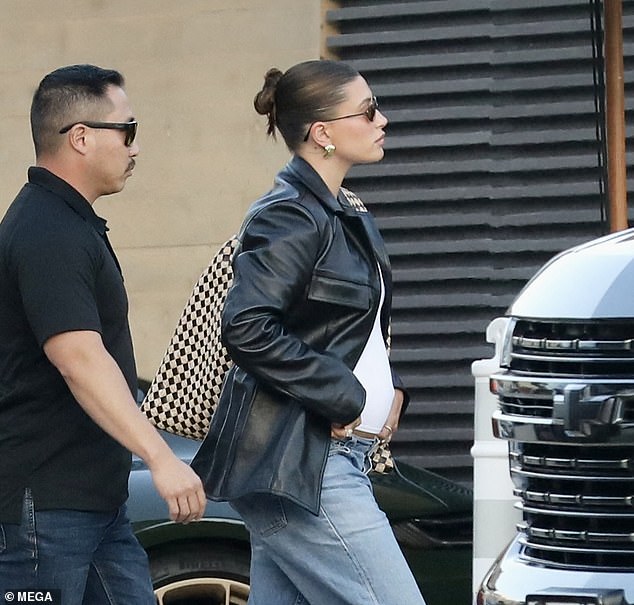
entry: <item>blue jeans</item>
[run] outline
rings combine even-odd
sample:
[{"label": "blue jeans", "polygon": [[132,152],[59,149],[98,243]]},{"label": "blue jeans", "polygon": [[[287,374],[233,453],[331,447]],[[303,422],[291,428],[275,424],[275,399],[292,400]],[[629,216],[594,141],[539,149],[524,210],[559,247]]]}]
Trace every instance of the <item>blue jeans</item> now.
[{"label": "blue jeans", "polygon": [[147,556],[134,535],[124,508],[108,513],[65,510],[35,511],[31,492],[26,489],[21,524],[0,524],[0,600],[7,590],[60,590],[62,605],[156,605],[150,578]]},{"label": "blue jeans", "polygon": [[252,552],[250,605],[424,605],[424,601],[383,512],[377,506],[367,474],[368,463],[367,454],[374,442],[354,436],[343,441],[332,440],[322,486],[320,513],[316,516],[286,499],[267,494],[250,494],[231,503],[244,519],[250,531]]}]

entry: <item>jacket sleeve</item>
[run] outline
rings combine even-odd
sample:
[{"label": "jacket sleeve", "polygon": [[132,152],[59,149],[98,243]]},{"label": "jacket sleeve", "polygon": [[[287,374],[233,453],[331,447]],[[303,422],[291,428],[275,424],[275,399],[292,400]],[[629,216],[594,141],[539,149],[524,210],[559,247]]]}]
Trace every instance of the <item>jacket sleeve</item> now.
[{"label": "jacket sleeve", "polygon": [[392,378],[393,385],[395,389],[401,390],[403,394],[403,402],[400,415],[400,418],[402,418],[410,402],[410,395],[399,376],[394,370],[393,366],[390,366],[391,370]]},{"label": "jacket sleeve", "polygon": [[222,319],[222,338],[234,362],[268,388],[298,402],[309,410],[326,418],[332,423],[347,423],[358,417],[365,403],[365,391],[351,370],[338,358],[318,352],[287,329],[284,319],[292,310],[293,304],[304,297],[316,262],[328,235],[311,214],[301,205],[293,201],[276,201],[252,215],[242,231],[242,246],[234,259],[234,282],[226,298]]}]

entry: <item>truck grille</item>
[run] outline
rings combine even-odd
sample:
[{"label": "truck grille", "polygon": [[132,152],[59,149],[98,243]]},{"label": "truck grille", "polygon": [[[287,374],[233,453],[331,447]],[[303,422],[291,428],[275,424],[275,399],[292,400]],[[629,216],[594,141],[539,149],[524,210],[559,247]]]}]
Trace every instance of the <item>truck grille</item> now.
[{"label": "truck grille", "polygon": [[535,564],[564,568],[634,571],[634,404],[634,322],[607,320],[585,321],[549,321],[515,320],[508,346],[506,367],[492,378],[492,390],[498,395],[499,409],[497,434],[509,440],[510,470],[524,520],[518,525],[523,558]]},{"label": "truck grille", "polygon": [[603,320],[571,322],[551,322],[519,320],[515,325],[512,338],[511,369],[519,372],[552,377],[561,376],[608,377],[634,377],[634,322]]},{"label": "truck grille", "polygon": [[515,495],[521,498],[523,522],[517,527],[522,534],[523,557],[534,562],[562,567],[587,568],[599,567],[616,570],[634,570],[634,453],[631,446],[614,447],[559,445],[512,442],[510,449],[511,474],[515,488]]},{"label": "truck grille", "polygon": [[587,400],[594,397],[598,406],[613,394],[619,398],[608,405],[618,405],[618,421],[628,423],[634,422],[634,322],[607,320],[568,322],[516,320],[509,345],[508,373],[513,377],[507,381],[503,376],[501,382],[493,387],[498,396],[501,409],[507,414],[551,419],[557,398],[563,396],[566,388],[576,384],[584,391],[579,393]]},{"label": "truck grille", "polygon": [[[556,405],[567,398],[584,398],[588,413],[597,417],[608,418],[613,422],[624,424],[634,423],[634,372],[631,380],[614,381],[580,380],[550,380],[536,383],[520,380],[518,376],[511,378],[497,376],[492,385],[492,390],[497,394],[500,408],[505,414],[519,416],[538,418],[552,418],[557,416]],[[594,405],[594,410],[590,411],[588,406]]]}]

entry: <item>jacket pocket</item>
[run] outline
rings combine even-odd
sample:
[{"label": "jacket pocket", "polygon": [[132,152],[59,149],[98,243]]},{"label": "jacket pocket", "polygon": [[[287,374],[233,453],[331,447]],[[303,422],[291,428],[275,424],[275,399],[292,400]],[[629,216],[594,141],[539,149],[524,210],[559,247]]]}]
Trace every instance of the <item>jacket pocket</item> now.
[{"label": "jacket pocket", "polygon": [[324,275],[315,274],[309,287],[308,294],[308,299],[314,301],[322,302],[364,310],[368,310],[371,305],[371,298],[372,290],[369,285]]}]

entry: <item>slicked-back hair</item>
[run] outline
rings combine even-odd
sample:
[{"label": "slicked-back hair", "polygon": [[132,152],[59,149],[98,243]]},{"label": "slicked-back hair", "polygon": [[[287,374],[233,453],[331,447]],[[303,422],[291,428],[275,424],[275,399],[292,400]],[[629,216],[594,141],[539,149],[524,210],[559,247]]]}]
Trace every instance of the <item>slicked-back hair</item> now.
[{"label": "slicked-back hair", "polygon": [[355,69],[342,62],[326,60],[314,60],[300,63],[290,68],[283,74],[277,69],[270,70],[265,77],[265,84],[261,92],[255,97],[254,104],[257,112],[268,116],[269,124],[268,134],[274,135],[276,127],[282,135],[287,146],[291,152],[295,152],[305,139],[306,133],[311,124],[317,121],[330,119],[336,115],[336,107],[346,99],[345,87],[360,75]]},{"label": "slicked-back hair", "polygon": [[31,129],[36,156],[54,152],[63,140],[58,131],[69,124],[83,120],[97,120],[105,115],[112,106],[106,94],[110,86],[123,87],[125,78],[117,71],[86,64],[62,67],[50,73],[43,78],[33,96],[30,115]]}]

